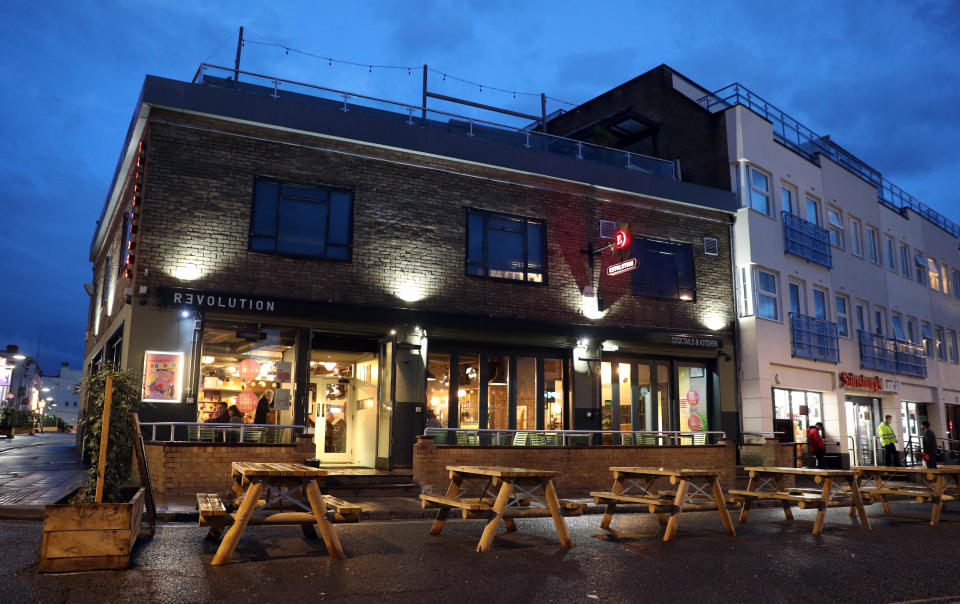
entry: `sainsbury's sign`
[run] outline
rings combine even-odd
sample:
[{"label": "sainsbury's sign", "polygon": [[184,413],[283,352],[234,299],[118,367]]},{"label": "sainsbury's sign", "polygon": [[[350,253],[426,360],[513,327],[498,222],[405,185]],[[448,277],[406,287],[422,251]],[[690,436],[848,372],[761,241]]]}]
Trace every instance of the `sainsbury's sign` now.
[{"label": "sainsbury's sign", "polygon": [[862,375],[857,375],[847,372],[841,372],[839,375],[841,385],[845,388],[867,390],[873,393],[880,392],[883,388],[883,380],[879,376],[869,377]]}]

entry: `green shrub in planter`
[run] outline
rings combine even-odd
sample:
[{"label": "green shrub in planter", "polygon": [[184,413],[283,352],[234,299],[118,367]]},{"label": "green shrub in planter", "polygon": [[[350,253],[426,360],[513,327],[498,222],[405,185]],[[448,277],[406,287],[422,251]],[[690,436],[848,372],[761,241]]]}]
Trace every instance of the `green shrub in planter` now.
[{"label": "green shrub in planter", "polygon": [[122,371],[107,363],[102,370],[83,378],[80,390],[86,397],[86,411],[79,423],[83,431],[88,435],[86,447],[92,466],[88,473],[88,485],[74,498],[73,503],[89,503],[94,501],[97,481],[97,468],[99,457],[106,383],[108,375],[113,377],[112,399],[110,412],[109,435],[104,481],[103,502],[123,503],[129,499],[129,493],[124,489],[131,476],[134,440],[135,434],[127,414],[138,412],[141,404],[141,377],[131,370]]}]

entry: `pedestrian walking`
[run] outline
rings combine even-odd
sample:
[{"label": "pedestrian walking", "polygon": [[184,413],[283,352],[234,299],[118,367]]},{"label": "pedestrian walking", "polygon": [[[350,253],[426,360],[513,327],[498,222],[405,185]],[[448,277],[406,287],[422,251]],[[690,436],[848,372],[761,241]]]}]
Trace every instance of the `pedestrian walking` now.
[{"label": "pedestrian walking", "polygon": [[818,422],[814,425],[807,429],[807,442],[810,454],[816,461],[816,467],[819,469],[825,469],[825,464],[824,460],[825,454],[825,445],[821,433],[823,426],[822,422]]},{"label": "pedestrian walking", "polygon": [[936,441],[936,437],[934,433],[930,428],[930,423],[925,420],[921,422],[922,434],[922,446],[927,468],[936,468],[937,464],[936,460],[938,451]]},{"label": "pedestrian walking", "polygon": [[877,436],[880,438],[881,444],[885,452],[885,466],[899,466],[899,454],[896,447],[897,438],[891,425],[892,415],[886,415],[883,421],[877,429]]}]

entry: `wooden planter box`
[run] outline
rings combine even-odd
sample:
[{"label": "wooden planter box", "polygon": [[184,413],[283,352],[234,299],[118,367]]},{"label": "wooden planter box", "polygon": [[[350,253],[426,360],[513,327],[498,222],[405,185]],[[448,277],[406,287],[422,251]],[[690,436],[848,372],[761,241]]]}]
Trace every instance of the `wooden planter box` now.
[{"label": "wooden planter box", "polygon": [[34,434],[36,428],[32,427],[16,426],[13,429],[13,434]]},{"label": "wooden planter box", "polygon": [[128,568],[133,546],[139,536],[146,489],[140,488],[128,503],[52,504],[45,507],[39,572],[64,572]]}]

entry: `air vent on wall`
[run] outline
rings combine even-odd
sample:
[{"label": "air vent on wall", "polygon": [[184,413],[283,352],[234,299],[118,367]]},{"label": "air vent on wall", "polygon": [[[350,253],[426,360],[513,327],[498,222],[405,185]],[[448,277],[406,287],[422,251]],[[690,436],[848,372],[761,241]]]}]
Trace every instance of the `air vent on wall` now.
[{"label": "air vent on wall", "polygon": [[599,234],[600,238],[605,239],[614,239],[616,233],[617,227],[615,221],[603,220],[599,220]]},{"label": "air vent on wall", "polygon": [[704,237],[703,239],[704,255],[718,256],[719,252],[718,239],[711,237]]}]

